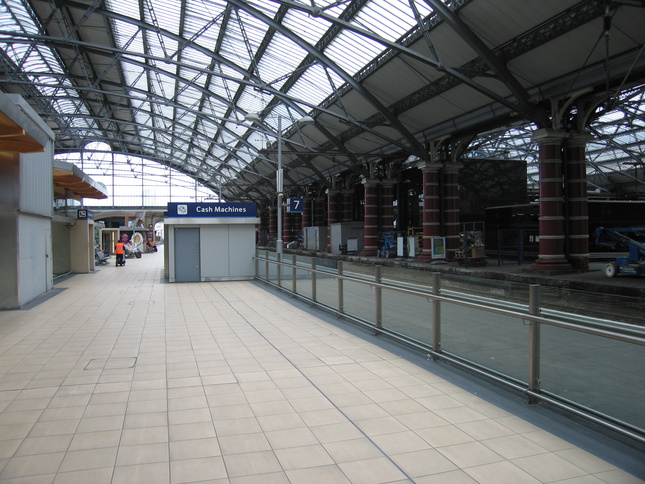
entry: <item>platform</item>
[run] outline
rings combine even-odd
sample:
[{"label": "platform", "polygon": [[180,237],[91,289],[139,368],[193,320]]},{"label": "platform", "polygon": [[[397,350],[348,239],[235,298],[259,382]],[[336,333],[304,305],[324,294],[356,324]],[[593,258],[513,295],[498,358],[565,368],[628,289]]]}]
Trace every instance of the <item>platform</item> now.
[{"label": "platform", "polygon": [[20,310],[0,311],[0,483],[63,484],[272,483],[571,483],[645,483],[645,453],[539,406],[526,406],[524,400],[346,324],[253,281],[168,284],[163,279],[163,255],[160,251],[127,261],[125,267],[102,266],[92,273],[59,280],[53,293]]}]

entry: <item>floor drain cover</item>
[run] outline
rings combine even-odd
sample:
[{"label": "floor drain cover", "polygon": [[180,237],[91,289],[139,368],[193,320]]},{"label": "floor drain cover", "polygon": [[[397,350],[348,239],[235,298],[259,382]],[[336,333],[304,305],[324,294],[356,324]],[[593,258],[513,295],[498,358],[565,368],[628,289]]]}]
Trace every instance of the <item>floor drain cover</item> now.
[{"label": "floor drain cover", "polygon": [[136,363],[137,357],[124,357],[120,358],[92,359],[88,363],[84,369],[86,370],[97,369],[124,369],[133,368]]}]

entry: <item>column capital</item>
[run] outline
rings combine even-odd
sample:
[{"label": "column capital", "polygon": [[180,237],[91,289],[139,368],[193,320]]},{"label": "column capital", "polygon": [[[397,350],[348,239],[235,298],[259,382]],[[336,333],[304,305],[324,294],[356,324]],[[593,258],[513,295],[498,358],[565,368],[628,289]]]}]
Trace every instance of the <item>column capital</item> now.
[{"label": "column capital", "polygon": [[568,137],[570,133],[551,129],[543,128],[535,131],[532,136],[533,141],[539,142],[550,141],[561,141]]},{"label": "column capital", "polygon": [[429,172],[431,173],[440,171],[443,166],[443,163],[440,163],[426,160],[424,161],[420,161],[417,165],[417,167],[423,171],[425,174],[425,172]]},{"label": "column capital", "polygon": [[459,169],[463,168],[464,165],[460,163],[447,163],[443,165],[443,171],[446,173],[455,173],[459,171]]}]

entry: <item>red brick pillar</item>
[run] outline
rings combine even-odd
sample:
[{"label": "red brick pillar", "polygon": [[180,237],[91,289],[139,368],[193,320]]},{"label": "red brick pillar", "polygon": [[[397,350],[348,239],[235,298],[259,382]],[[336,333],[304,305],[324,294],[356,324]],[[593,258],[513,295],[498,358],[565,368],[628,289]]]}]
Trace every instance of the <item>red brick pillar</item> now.
[{"label": "red brick pillar", "polygon": [[325,208],[324,210],[325,202],[325,197],[317,197],[313,199],[312,220],[313,226],[320,227],[325,225]]},{"label": "red brick pillar", "polygon": [[313,202],[310,197],[305,197],[303,203],[303,210],[301,218],[302,225],[301,225],[303,232],[308,227],[314,226],[312,225],[313,218],[312,216],[313,214],[312,208]]},{"label": "red brick pillar", "polygon": [[360,255],[365,256],[376,256],[378,252],[378,201],[377,190],[379,183],[377,179],[372,179],[364,181],[364,245]]},{"label": "red brick pillar", "polygon": [[326,252],[332,252],[331,243],[331,228],[332,224],[340,223],[340,214],[339,199],[340,191],[335,189],[328,189],[328,207],[327,220],[328,224],[327,243]]},{"label": "red brick pillar", "polygon": [[459,206],[458,177],[458,170],[463,166],[455,163],[444,163],[442,172],[443,178],[443,201],[444,223],[444,234],[446,241],[446,257],[450,260],[454,259],[456,250],[460,247],[460,229]]},{"label": "red brick pillar", "polygon": [[282,207],[283,213],[282,217],[283,221],[283,234],[282,236],[284,247],[289,243],[293,241],[293,214],[287,213],[286,208],[286,204]]},{"label": "red brick pillar", "polygon": [[539,182],[540,188],[539,211],[539,257],[530,268],[537,270],[568,270],[572,268],[565,256],[565,234],[564,211],[562,165],[563,152],[562,147],[566,133],[542,129],[534,133],[534,140],[539,143]]},{"label": "red brick pillar", "polygon": [[590,138],[586,135],[574,134],[565,140],[565,157],[566,205],[568,212],[566,230],[568,237],[568,259],[573,268],[584,271],[589,268],[589,227],[586,166],[586,145]]},{"label": "red brick pillar", "polygon": [[341,220],[344,222],[349,222],[353,220],[352,213],[352,206],[354,190],[352,189],[345,189],[341,191],[342,202],[341,211]]},{"label": "red brick pillar", "polygon": [[268,208],[269,212],[269,223],[268,238],[268,242],[270,245],[274,245],[277,238],[277,214],[275,205]]},{"label": "red brick pillar", "polygon": [[382,232],[394,232],[394,210],[393,206],[394,194],[394,186],[397,181],[390,179],[381,180],[381,185],[380,208],[381,206],[380,226]]},{"label": "red brick pillar", "polygon": [[267,210],[262,209],[259,213],[260,222],[258,227],[257,236],[257,246],[264,246],[268,241],[268,215]]},{"label": "red brick pillar", "polygon": [[438,163],[427,163],[421,167],[423,175],[423,246],[422,251],[419,257],[420,260],[432,260],[432,248],[431,243],[432,237],[436,237],[441,235],[441,211],[440,196],[439,173],[442,165]]}]

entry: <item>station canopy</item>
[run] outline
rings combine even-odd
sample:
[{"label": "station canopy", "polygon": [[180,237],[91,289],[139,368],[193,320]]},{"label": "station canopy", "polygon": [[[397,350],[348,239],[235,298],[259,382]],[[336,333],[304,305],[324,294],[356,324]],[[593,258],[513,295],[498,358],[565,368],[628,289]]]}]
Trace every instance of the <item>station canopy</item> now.
[{"label": "station canopy", "polygon": [[282,138],[282,160],[287,191],[310,186],[329,187],[331,178],[343,172],[369,177],[369,167],[399,166],[430,160],[434,147],[449,144],[455,156],[522,160],[528,164],[529,183],[537,184],[537,152],[532,133],[537,129],[575,131],[581,128],[590,135],[587,146],[589,190],[614,197],[642,198],[644,165],[645,3],[639,0],[445,0],[3,0],[0,6],[1,90],[22,95],[56,134],[56,154],[81,153],[89,144],[103,144],[113,153],[139,157],[182,172],[229,201],[255,201],[274,196],[278,137]]}]

